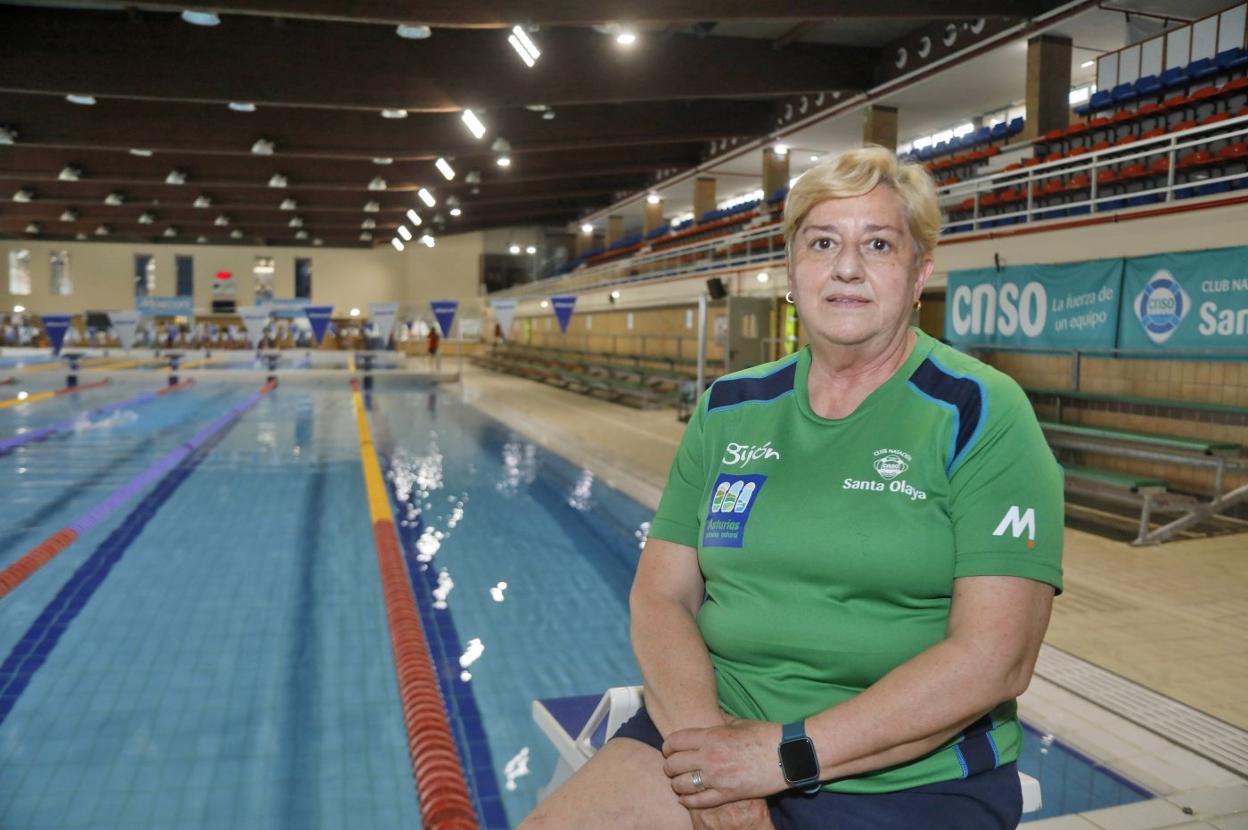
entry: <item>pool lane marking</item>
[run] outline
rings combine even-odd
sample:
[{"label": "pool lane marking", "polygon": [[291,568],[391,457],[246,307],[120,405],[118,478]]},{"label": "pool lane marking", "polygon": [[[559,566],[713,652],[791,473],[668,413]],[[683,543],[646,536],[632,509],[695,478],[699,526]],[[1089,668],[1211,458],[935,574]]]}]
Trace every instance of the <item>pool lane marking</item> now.
[{"label": "pool lane marking", "polygon": [[0,441],[0,457],[26,444],[45,440],[58,433],[72,432],[81,419],[97,417],[128,406],[137,405],[177,390],[185,388],[193,382],[189,379],[172,386],[166,386],[154,391],[143,393],[134,397],[67,418],[48,426],[8,438]]},{"label": "pool lane marking", "polygon": [[37,402],[50,399],[55,397],[100,387],[111,383],[110,379],[105,379],[100,381],[38,393],[28,395],[23,398],[14,398],[0,402],[0,409],[8,408]]},{"label": "pool lane marking", "polygon": [[277,385],[275,380],[264,386],[143,471],[124,484],[73,522],[45,539],[0,573],[0,600],[54,557],[69,547],[73,542],[100,523],[119,507],[144,488],[178,466],[215,435],[231,425]]},{"label": "pool lane marking", "polygon": [[[67,365],[59,360],[53,358],[44,362],[13,367],[13,371],[24,372],[35,372],[52,370],[57,368],[68,369]],[[80,359],[79,364],[81,368],[86,368],[98,365],[102,362],[108,362],[114,358],[104,357]]]},{"label": "pool lane marking", "polygon": [[382,584],[383,599],[395,663],[408,746],[424,830],[467,830],[478,827],[460,758],[457,751],[426,639],[409,582],[358,381],[352,380],[352,397],[359,437],[362,468]]},{"label": "pool lane marking", "polygon": [[[38,669],[43,666],[66,630],[147,524],[231,427],[276,384],[270,382],[208,426],[178,448],[179,457],[168,472],[132,510],[126,518],[77,569],[22,637],[0,667],[0,725],[6,719]],[[133,484],[126,484],[122,489],[129,489]]]},{"label": "pool lane marking", "polygon": [[[185,369],[195,368],[207,365],[215,364],[224,361],[225,357],[220,356],[216,357],[200,359],[180,364],[178,370]],[[173,371],[171,367],[166,367],[165,371]]]},{"label": "pool lane marking", "polygon": [[107,363],[83,367],[89,371],[120,370],[140,367],[153,364],[164,363],[164,359],[147,359],[143,360],[134,360],[125,362]]},{"label": "pool lane marking", "polygon": [[[418,561],[417,543],[424,532],[423,520],[419,518],[397,528],[412,590],[425,631],[430,633],[431,654],[444,700],[449,702],[450,722],[461,760],[468,774],[467,780],[484,827],[490,830],[507,830],[511,827],[506,814],[490,747],[472,685],[459,679],[462,668],[458,662],[464,646],[449,606],[436,610],[431,600],[437,587],[437,570],[429,565]],[[384,450],[393,446],[384,419],[378,420],[376,404],[366,392],[365,403],[373,415],[377,441]],[[390,479],[389,492],[395,494],[394,479]],[[389,458],[388,451],[381,457]]]}]

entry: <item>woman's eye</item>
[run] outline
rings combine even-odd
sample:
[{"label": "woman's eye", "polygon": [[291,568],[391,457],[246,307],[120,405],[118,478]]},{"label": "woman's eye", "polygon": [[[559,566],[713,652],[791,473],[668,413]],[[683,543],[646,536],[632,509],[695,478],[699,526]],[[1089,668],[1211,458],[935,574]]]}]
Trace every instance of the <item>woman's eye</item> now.
[{"label": "woman's eye", "polygon": [[892,246],[886,239],[876,238],[870,241],[869,246],[872,251],[881,253],[890,251]]},{"label": "woman's eye", "polygon": [[828,238],[818,238],[812,243],[812,247],[817,250],[828,250],[832,248],[833,244],[832,240]]}]

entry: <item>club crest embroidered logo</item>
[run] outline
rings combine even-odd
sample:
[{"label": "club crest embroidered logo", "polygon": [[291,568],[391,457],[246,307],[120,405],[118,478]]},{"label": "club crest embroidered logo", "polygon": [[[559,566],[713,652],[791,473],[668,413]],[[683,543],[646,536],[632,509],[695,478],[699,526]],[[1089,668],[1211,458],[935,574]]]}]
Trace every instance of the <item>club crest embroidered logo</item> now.
[{"label": "club crest embroidered logo", "polygon": [[895,478],[906,471],[909,467],[906,461],[896,454],[890,453],[875,459],[873,466],[877,473],[886,481],[891,480]]},{"label": "club crest embroidered logo", "polygon": [[707,516],[703,528],[702,547],[742,547],[744,542],[744,532],[751,512],[767,476],[763,475],[740,475],[720,474],[713,489]]}]

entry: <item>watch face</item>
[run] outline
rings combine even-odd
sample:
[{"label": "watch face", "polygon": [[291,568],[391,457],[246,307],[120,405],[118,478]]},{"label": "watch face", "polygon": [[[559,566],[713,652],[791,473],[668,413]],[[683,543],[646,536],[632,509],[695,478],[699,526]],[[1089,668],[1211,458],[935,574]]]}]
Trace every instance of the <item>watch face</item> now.
[{"label": "watch face", "polygon": [[789,782],[800,782],[815,778],[819,773],[819,767],[812,741],[808,738],[800,738],[795,740],[782,742],[779,746],[779,754],[782,767],[785,777]]}]

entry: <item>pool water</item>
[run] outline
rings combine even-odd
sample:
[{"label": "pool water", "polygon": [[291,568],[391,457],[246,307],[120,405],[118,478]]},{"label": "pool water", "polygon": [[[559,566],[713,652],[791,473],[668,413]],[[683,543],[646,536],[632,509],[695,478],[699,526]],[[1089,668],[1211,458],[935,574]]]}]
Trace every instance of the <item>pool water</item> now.
[{"label": "pool water", "polygon": [[[419,819],[381,594],[349,387],[345,380],[284,382],[187,463],[127,503],[0,602],[0,828],[216,828],[419,827]],[[374,435],[422,619],[483,828],[511,828],[529,811],[555,766],[555,753],[531,722],[530,705],[537,698],[591,693],[640,679],[627,639],[627,592],[650,517],[648,511],[559,457],[544,451],[460,399],[457,389],[381,380],[368,398]],[[201,381],[183,390],[76,425],[71,431],[0,457],[0,568],[6,567],[256,390],[250,384]],[[0,412],[0,439],[159,387],[157,375]],[[1073,808],[1108,796],[1105,786],[1053,767],[1057,744],[1038,759],[1046,806],[1062,804],[1057,782],[1071,781]]]}]

